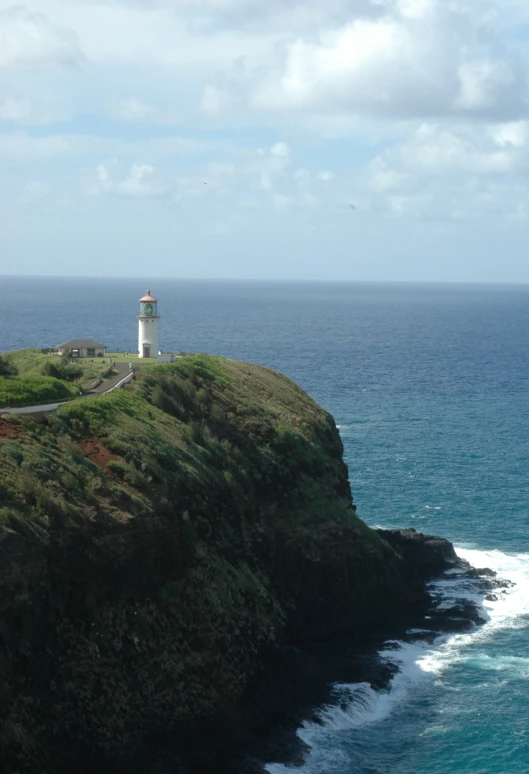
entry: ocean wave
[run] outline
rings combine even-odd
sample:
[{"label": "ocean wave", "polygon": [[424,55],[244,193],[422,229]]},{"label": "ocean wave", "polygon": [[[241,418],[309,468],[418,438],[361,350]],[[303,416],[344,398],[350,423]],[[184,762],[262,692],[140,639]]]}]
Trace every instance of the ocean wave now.
[{"label": "ocean wave", "polygon": [[[423,671],[438,675],[454,664],[474,658],[465,654],[468,647],[490,639],[499,630],[526,628],[529,611],[529,554],[509,554],[499,551],[485,551],[456,547],[458,555],[477,568],[488,568],[494,570],[499,578],[511,581],[515,585],[507,589],[501,589],[481,600],[481,609],[486,623],[472,631],[436,640],[434,648],[426,651],[420,658],[418,663]],[[438,589],[453,598],[457,593],[457,578],[443,578],[437,585]],[[459,595],[476,601],[476,594],[463,586]]]},{"label": "ocean wave", "polygon": [[[317,712],[317,721],[306,721],[298,731],[298,737],[312,749],[307,762],[294,770],[303,774],[337,770],[345,755],[337,743],[329,744],[329,738],[341,731],[358,729],[384,720],[400,705],[422,681],[437,681],[445,671],[454,665],[466,662],[468,668],[500,671],[515,670],[521,678],[529,677],[529,658],[504,655],[496,657],[469,651],[470,646],[484,642],[503,629],[526,627],[529,614],[529,554],[509,554],[498,551],[484,551],[474,548],[456,547],[457,554],[476,568],[488,568],[496,572],[499,580],[510,580],[514,585],[483,597],[469,578],[456,571],[451,571],[430,585],[430,591],[437,600],[438,607],[447,608],[457,600],[465,599],[479,603],[485,624],[462,634],[441,635],[430,644],[419,637],[428,630],[410,629],[408,633],[413,636],[412,642],[388,641],[379,656],[397,666],[398,670],[385,690],[375,690],[368,683],[352,684],[338,684],[334,686],[335,701]],[[292,774],[293,768],[273,762],[265,767],[269,774]]]}]

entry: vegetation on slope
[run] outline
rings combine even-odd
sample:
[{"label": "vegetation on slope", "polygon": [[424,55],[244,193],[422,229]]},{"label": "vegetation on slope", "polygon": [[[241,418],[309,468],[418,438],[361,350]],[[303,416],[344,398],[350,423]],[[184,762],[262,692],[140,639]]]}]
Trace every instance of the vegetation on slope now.
[{"label": "vegetation on slope", "polygon": [[[226,495],[232,490],[252,498],[259,495],[261,503],[292,495],[299,509],[301,493],[305,508],[303,514],[309,528],[315,515],[318,523],[328,526],[320,514],[331,494],[334,499],[338,488],[348,495],[342,465],[326,482],[329,492],[314,484],[330,469],[325,443],[339,444],[332,419],[287,378],[266,369],[212,357],[191,356],[182,358],[177,363],[144,368],[131,388],[94,399],[74,401],[48,417],[48,425],[36,425],[20,417],[13,420],[20,428],[20,438],[3,444],[1,454],[10,465],[3,472],[4,501],[11,501],[26,517],[47,526],[48,520],[35,511],[19,483],[20,474],[26,472],[33,479],[33,489],[47,499],[64,495],[66,487],[70,506],[85,506],[86,494],[108,486],[128,504],[134,488],[134,509],[116,508],[116,501],[100,503],[97,494],[92,498],[104,513],[120,520],[130,518],[139,509],[143,514],[177,499],[183,509],[195,507],[195,500],[208,486]],[[109,458],[106,470],[91,462],[74,442],[95,438]],[[282,491],[282,479],[290,483],[289,465],[304,466],[301,492]],[[346,498],[333,511],[333,521],[354,519],[359,529],[363,523],[356,519]],[[270,472],[273,471],[275,489],[270,491]],[[301,527],[303,520],[297,519],[296,526]]]},{"label": "vegetation on slope", "polygon": [[69,384],[59,379],[45,376],[32,376],[21,379],[10,377],[0,377],[0,407],[13,407],[50,401],[67,399],[79,395],[80,390],[78,386]]},{"label": "vegetation on slope", "polygon": [[38,425],[20,416],[0,423],[0,717],[0,759],[7,770],[48,772],[78,761],[80,751],[120,761],[131,757],[149,730],[174,734],[194,721],[232,713],[269,652],[278,652],[291,641],[345,630],[395,614],[402,591],[397,557],[387,545],[355,516],[341,444],[333,418],[283,375],[254,365],[199,355],[143,369],[129,387],[98,398],[73,400]]},{"label": "vegetation on slope", "polygon": [[92,362],[86,359],[81,360],[74,364],[61,357],[43,353],[41,350],[18,350],[0,355],[0,408],[27,405],[56,400],[63,400],[76,396],[97,379],[106,379],[114,374],[108,362],[96,359]]}]

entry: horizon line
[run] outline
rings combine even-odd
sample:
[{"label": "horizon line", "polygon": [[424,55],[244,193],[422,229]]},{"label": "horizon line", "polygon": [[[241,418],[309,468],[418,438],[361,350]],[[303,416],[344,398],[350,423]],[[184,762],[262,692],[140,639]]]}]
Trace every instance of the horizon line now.
[{"label": "horizon line", "polygon": [[374,285],[432,285],[511,286],[529,286],[529,280],[451,280],[429,279],[335,279],[313,278],[275,278],[221,277],[187,277],[162,275],[154,277],[136,276],[98,275],[36,274],[0,274],[0,280],[7,279],[82,280],[88,280],[107,281],[112,280],[130,282],[140,281],[145,282],[158,281],[196,282],[234,283],[321,284],[351,284]]}]

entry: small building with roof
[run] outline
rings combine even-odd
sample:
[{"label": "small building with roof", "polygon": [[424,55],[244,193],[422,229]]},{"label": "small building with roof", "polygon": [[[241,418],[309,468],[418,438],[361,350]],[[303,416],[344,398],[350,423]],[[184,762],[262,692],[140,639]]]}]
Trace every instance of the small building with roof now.
[{"label": "small building with roof", "polygon": [[71,340],[58,346],[57,349],[60,355],[65,355],[76,358],[85,358],[104,357],[107,346],[92,340]]}]

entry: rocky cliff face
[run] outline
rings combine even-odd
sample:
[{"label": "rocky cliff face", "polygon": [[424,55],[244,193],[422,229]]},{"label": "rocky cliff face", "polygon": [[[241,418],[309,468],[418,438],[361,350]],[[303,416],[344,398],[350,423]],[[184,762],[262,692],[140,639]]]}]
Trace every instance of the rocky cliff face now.
[{"label": "rocky cliff face", "polygon": [[265,669],[284,669],[297,644],[347,635],[364,635],[403,620],[425,605],[424,577],[442,568],[443,561],[429,565],[433,554],[424,548],[413,556],[412,542],[369,530],[355,514],[340,439],[333,418],[286,378],[267,369],[219,358],[192,356],[170,365],[144,369],[130,388],[96,399],[79,399],[38,424],[24,418],[0,420],[0,761],[4,772],[93,771],[96,765],[130,769],[148,744],[171,737],[173,771],[204,771],[192,742],[194,729],[200,726],[211,746],[230,728],[234,739],[244,739],[251,688]]}]

